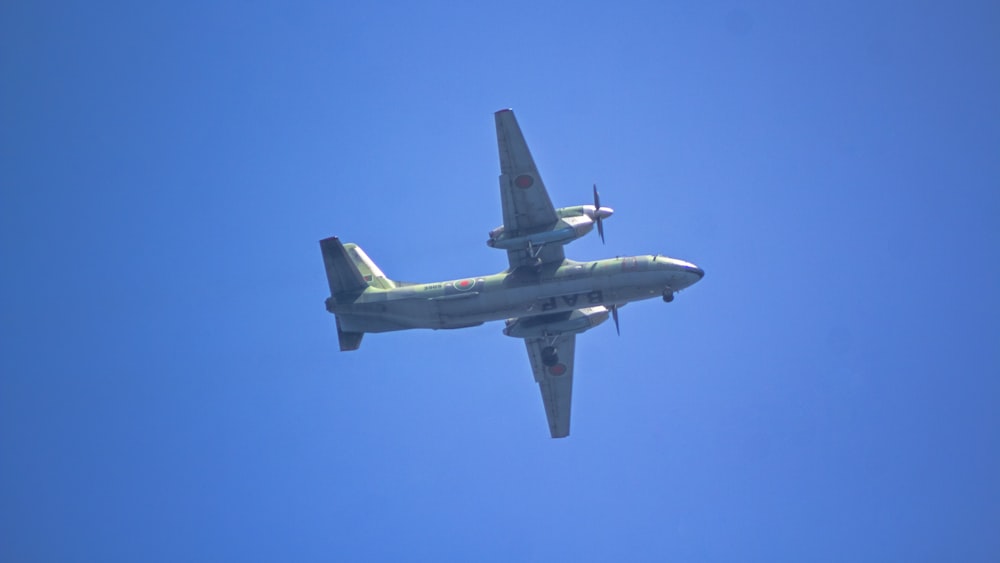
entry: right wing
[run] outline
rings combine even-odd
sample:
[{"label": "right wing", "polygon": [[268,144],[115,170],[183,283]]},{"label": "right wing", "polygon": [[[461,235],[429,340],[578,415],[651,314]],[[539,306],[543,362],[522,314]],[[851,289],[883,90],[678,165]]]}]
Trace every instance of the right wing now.
[{"label": "right wing", "polygon": [[[575,333],[558,335],[553,343],[541,338],[526,338],[525,342],[535,379],[539,386],[552,438],[566,437],[569,433],[575,345]],[[547,348],[555,348],[557,357],[554,363],[552,359]]]},{"label": "right wing", "polygon": [[[523,236],[551,229],[559,220],[512,110],[504,109],[495,113],[495,120],[501,171],[499,179],[504,227],[504,232],[510,237]],[[539,255],[542,263],[561,262],[565,258],[561,244],[545,245]],[[525,265],[533,265],[534,261],[527,250],[507,250],[511,269]]]}]

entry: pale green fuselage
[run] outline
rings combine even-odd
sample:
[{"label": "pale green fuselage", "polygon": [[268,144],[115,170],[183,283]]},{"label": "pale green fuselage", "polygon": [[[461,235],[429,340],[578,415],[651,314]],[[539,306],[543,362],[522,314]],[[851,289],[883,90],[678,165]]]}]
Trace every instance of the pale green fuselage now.
[{"label": "pale green fuselage", "polygon": [[544,266],[540,272],[508,271],[486,276],[423,284],[402,284],[393,282],[394,288],[369,287],[357,299],[347,303],[337,303],[333,298],[327,299],[327,310],[337,314],[342,330],[360,332],[383,332],[418,328],[449,329],[473,326],[489,321],[536,316],[571,311],[585,307],[619,306],[629,302],[661,296],[682,290],[701,279],[703,272],[691,263],[662,256],[644,255],[584,262],[566,260],[562,263]]}]

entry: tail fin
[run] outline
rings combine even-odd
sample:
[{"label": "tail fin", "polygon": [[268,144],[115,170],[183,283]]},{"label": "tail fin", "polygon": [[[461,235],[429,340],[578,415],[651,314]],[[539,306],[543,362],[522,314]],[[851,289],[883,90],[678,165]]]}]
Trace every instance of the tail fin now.
[{"label": "tail fin", "polygon": [[[389,279],[385,275],[360,247],[352,243],[343,244],[337,237],[331,237],[320,241],[320,244],[332,299],[327,302],[328,309],[332,312],[336,310],[336,303],[343,303],[355,301],[364,291],[370,287],[386,290],[394,288],[397,284]],[[340,349],[344,351],[359,349],[364,332],[358,331],[343,330],[342,323],[351,328],[353,324],[357,324],[356,319],[349,315],[343,318],[337,315],[337,326]]]},{"label": "tail fin", "polygon": [[[367,288],[368,284],[343,245],[337,237],[331,237],[320,241],[321,250],[323,258],[331,296],[327,306],[332,313],[331,303],[353,301]],[[336,320],[339,342],[341,351],[357,350],[360,346],[364,332],[343,331],[341,327],[340,317]]]},{"label": "tail fin", "polygon": [[337,237],[331,237],[320,241],[320,245],[331,295],[336,299],[347,297],[355,298],[369,286],[348,253],[344,246]]}]

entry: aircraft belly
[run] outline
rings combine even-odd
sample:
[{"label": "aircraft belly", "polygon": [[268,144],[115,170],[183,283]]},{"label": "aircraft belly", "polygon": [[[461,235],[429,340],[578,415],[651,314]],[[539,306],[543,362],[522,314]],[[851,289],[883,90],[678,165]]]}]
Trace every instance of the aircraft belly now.
[{"label": "aircraft belly", "polygon": [[655,281],[641,275],[626,276],[588,276],[572,279],[551,280],[508,287],[497,285],[462,294],[439,295],[431,298],[410,296],[402,299],[384,301],[378,304],[370,304],[372,316],[363,315],[356,324],[358,328],[366,326],[365,332],[379,332],[412,328],[446,329],[466,327],[503,319],[571,311],[584,307],[617,304],[659,296],[662,290]]},{"label": "aircraft belly", "polygon": [[[636,275],[611,277],[607,276],[596,276],[575,280],[570,280],[549,284],[544,288],[537,288],[528,294],[526,300],[529,304],[528,315],[570,311],[590,306],[623,304],[629,302],[660,296],[663,288],[657,281],[641,274]],[[519,313],[520,317],[526,313]]]},{"label": "aircraft belly", "polygon": [[452,328],[475,325],[490,321],[505,319],[513,315],[505,291],[494,291],[481,293],[466,299],[442,301],[435,302],[437,316],[440,328]]},{"label": "aircraft belly", "polygon": [[392,318],[385,316],[376,316],[338,313],[337,318],[342,330],[349,332],[370,333],[375,333],[405,330],[413,327],[404,319]]},{"label": "aircraft belly", "polygon": [[605,304],[608,295],[606,280],[602,277],[590,277],[574,280],[560,280],[532,286],[514,288],[506,290],[506,301],[508,305],[509,317],[518,317],[547,314],[557,312],[571,311],[579,308]]},{"label": "aircraft belly", "polygon": [[362,332],[385,332],[419,328],[438,328],[438,314],[432,301],[425,299],[399,299],[385,301],[378,303],[370,303],[342,315],[349,320],[351,330],[356,330]]},{"label": "aircraft belly", "polygon": [[627,277],[621,276],[609,285],[608,292],[609,303],[621,304],[633,301],[642,300],[658,296],[662,294],[663,287],[655,280],[646,275],[639,273]]}]

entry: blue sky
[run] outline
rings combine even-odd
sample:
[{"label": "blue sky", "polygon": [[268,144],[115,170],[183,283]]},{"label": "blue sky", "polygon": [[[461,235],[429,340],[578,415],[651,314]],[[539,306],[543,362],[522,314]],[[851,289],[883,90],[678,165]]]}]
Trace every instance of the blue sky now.
[{"label": "blue sky", "polygon": [[[0,296],[0,559],[7,561],[664,561],[996,561],[1000,554],[1000,300],[997,289],[1000,231],[1000,9],[992,2],[849,2],[809,7],[797,2],[409,4],[282,3],[7,3],[0,7]],[[420,282],[496,272],[506,267],[505,254],[485,247],[486,233],[500,222],[493,110],[513,106],[556,206],[588,203],[594,181],[617,214],[606,223],[607,246],[590,236],[566,248],[577,259],[658,252],[696,262],[707,277],[669,305],[653,300],[622,308],[622,337],[604,325],[578,338],[572,436],[551,441],[522,342],[503,336],[497,323],[461,331],[370,334],[356,353],[339,353],[317,241],[332,234],[359,243],[390,277]]]}]

